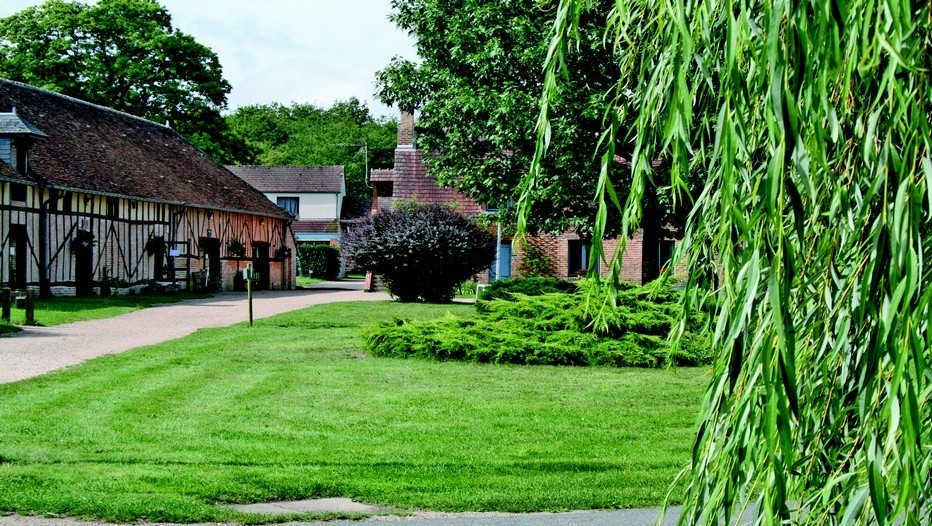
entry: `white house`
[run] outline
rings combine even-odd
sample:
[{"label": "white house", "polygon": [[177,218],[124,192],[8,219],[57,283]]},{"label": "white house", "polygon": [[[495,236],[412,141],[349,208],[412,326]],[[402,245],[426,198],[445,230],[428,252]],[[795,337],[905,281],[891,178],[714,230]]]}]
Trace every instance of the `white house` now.
[{"label": "white house", "polygon": [[273,202],[296,218],[292,225],[296,242],[325,242],[337,245],[340,235],[339,221],[341,217],[345,189],[344,166],[228,166],[227,168],[243,180],[264,194]]}]

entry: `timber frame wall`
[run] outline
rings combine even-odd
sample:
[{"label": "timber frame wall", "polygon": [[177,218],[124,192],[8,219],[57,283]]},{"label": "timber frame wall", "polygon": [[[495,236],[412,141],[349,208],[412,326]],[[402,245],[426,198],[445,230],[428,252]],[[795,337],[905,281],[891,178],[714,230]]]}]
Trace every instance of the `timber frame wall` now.
[{"label": "timber frame wall", "polygon": [[[89,232],[93,237],[93,279],[95,288],[105,276],[122,288],[141,287],[152,281],[171,281],[171,277],[156,276],[156,257],[146,250],[150,238],[163,238],[169,248],[174,243],[186,243],[191,252],[178,257],[189,260],[191,271],[201,270],[205,262],[200,240],[213,238],[219,243],[222,266],[222,290],[233,290],[233,274],[251,262],[254,244],[269,251],[270,272],[269,287],[275,289],[294,289],[294,244],[288,220],[239,212],[189,207],[183,205],[88,193],[80,190],[40,189],[35,185],[0,180],[0,287],[10,283],[11,251],[11,230],[25,227],[27,239],[26,286],[37,290],[40,285],[40,249],[42,208],[46,207],[48,276],[53,295],[74,295],[76,288],[76,263],[71,245],[79,231]],[[232,239],[245,244],[247,258],[229,254],[228,245]],[[16,183],[26,187],[26,201],[13,201],[11,190]]]}]

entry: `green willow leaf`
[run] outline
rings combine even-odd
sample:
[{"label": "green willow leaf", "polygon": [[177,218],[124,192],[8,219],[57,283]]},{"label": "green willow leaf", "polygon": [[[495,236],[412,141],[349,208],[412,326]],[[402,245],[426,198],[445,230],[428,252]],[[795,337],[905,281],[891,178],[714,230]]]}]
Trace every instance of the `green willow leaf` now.
[{"label": "green willow leaf", "polygon": [[[619,70],[616,94],[606,112],[606,131],[597,153],[602,159],[597,232],[605,232],[610,209],[621,212],[622,241],[638,228],[647,183],[668,184],[675,203],[693,204],[677,258],[689,271],[683,312],[713,311],[713,364],[709,388],[703,402],[680,525],[731,523],[740,511],[756,504],[758,524],[932,524],[932,264],[932,3],[903,0],[833,0],[807,3],[788,0],[616,0],[610,13],[595,13],[585,0],[559,1],[542,96],[538,155],[525,184],[532,184],[546,145],[547,107],[559,97],[556,78],[570,74],[566,61],[580,16],[606,16],[606,45],[612,46]],[[622,176],[632,180],[628,196],[616,195],[607,176],[620,146],[634,153]],[[611,272],[617,280],[620,266],[616,250]],[[617,130],[618,122],[633,122],[630,130]],[[654,160],[663,160],[666,171],[655,170]]]}]

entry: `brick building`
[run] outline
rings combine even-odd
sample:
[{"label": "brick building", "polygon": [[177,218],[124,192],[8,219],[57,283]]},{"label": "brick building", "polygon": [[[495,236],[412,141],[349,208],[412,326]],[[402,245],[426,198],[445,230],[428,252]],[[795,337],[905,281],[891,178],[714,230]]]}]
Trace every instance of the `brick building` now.
[{"label": "brick building", "polygon": [[[393,169],[372,170],[371,180],[375,187],[373,207],[384,207],[384,200],[414,200],[427,203],[449,204],[467,214],[476,215],[486,212],[489,208],[472,200],[453,189],[441,187],[428,175],[424,156],[426,152],[417,148],[413,115],[403,113],[398,128],[398,143],[395,153],[395,164]],[[556,277],[568,278],[577,277],[582,269],[587,271],[589,248],[574,231],[558,235],[540,235],[528,239],[529,244],[540,249],[552,262],[550,273]],[[632,283],[644,283],[652,273],[646,271],[644,261],[643,231],[639,231],[627,240],[625,253],[621,256],[621,278]],[[500,251],[502,277],[518,276],[526,256],[510,237],[504,236]],[[657,263],[658,269],[669,261],[674,247],[674,240],[661,240],[656,258],[646,258]],[[618,239],[605,240],[605,252],[610,255],[617,247]],[[496,262],[493,261],[489,273],[479,278],[483,280],[495,279]],[[601,268],[602,275],[608,274],[608,269]]]}]

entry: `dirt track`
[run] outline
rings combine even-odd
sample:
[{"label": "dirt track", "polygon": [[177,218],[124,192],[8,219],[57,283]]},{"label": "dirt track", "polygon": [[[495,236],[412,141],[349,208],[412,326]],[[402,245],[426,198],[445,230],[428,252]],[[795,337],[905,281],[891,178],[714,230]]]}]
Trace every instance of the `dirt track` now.
[{"label": "dirt track", "polygon": [[[246,293],[223,293],[211,298],[151,307],[116,317],[50,327],[28,328],[12,337],[0,338],[0,383],[19,381],[77,364],[93,358],[182,337],[192,333],[200,328],[228,326],[248,319]],[[258,319],[323,303],[389,299],[386,294],[361,292],[361,283],[350,282],[321,283],[310,290],[292,291],[269,291],[256,293],[254,297],[254,317]]]}]

